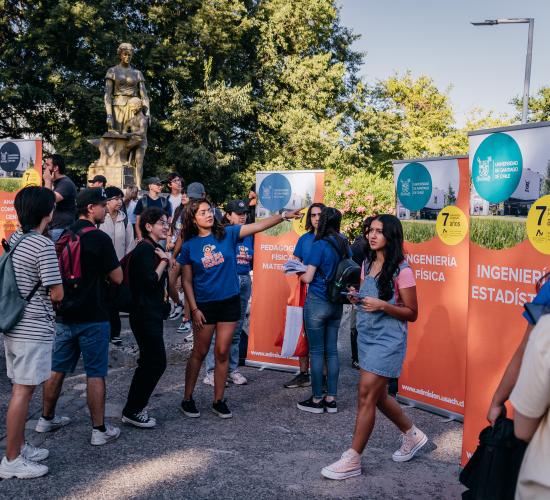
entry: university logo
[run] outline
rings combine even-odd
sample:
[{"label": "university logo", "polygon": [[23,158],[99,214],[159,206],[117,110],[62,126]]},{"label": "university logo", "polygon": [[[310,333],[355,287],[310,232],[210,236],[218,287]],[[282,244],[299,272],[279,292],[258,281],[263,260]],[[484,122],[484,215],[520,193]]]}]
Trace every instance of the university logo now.
[{"label": "university logo", "polygon": [[500,203],[510,198],[518,186],[522,176],[523,164],[522,154],[518,144],[512,136],[504,133],[494,133],[486,137],[478,147],[473,156],[472,165],[472,180],[477,193],[484,199],[492,203]]}]

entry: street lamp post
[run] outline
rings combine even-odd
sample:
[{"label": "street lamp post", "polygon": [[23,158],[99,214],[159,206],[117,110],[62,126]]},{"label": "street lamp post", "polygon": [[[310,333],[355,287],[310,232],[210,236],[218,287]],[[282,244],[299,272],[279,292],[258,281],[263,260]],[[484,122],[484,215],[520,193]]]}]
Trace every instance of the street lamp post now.
[{"label": "street lamp post", "polygon": [[486,20],[482,22],[472,22],[471,24],[475,26],[491,26],[501,24],[529,24],[528,37],[525,72],[523,98],[522,123],[527,123],[529,104],[529,92],[532,57],[532,49],[534,25],[534,18],[507,18],[503,19]]}]

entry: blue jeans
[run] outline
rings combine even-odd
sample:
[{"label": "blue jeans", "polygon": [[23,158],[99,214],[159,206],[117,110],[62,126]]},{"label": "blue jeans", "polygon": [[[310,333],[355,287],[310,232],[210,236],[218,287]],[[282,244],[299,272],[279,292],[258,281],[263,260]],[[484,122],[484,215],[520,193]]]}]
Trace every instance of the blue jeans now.
[{"label": "blue jeans", "polygon": [[[234,333],[230,351],[229,368],[229,373],[236,371],[239,363],[239,346],[242,328],[246,317],[247,308],[251,293],[251,280],[250,275],[239,275],[241,311],[241,316],[236,326]],[[214,344],[215,346],[215,333],[214,333],[206,360],[206,368],[207,372],[213,372],[215,367]]]},{"label": "blue jeans", "polygon": [[337,396],[337,388],[339,373],[339,363],[337,346],[338,332],[343,311],[343,304],[335,304],[308,292],[304,308],[305,329],[309,347],[310,366],[313,398],[319,399],[323,397],[322,387],[323,369],[325,358],[327,365],[327,395],[333,397]]},{"label": "blue jeans", "polygon": [[67,324],[57,323],[52,356],[52,371],[63,373],[72,373],[75,369],[81,354],[83,358],[84,366],[87,377],[103,378],[107,376],[108,368],[108,358],[110,334],[110,322],[90,322]]}]

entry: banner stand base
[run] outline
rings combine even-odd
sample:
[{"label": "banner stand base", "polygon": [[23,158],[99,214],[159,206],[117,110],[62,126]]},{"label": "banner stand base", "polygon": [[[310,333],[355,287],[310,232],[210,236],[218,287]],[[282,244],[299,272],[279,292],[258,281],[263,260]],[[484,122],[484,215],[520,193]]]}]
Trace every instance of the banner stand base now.
[{"label": "banner stand base", "polygon": [[291,366],[273,363],[261,362],[257,361],[253,361],[245,360],[245,366],[255,367],[261,369],[259,370],[270,369],[280,371],[295,373],[299,372],[299,366]]},{"label": "banner stand base", "polygon": [[447,422],[455,421],[463,423],[464,421],[464,416],[458,413],[443,409],[405,397],[397,394],[396,398],[399,402],[403,403],[409,407],[417,408],[426,411],[445,417],[447,417]]}]

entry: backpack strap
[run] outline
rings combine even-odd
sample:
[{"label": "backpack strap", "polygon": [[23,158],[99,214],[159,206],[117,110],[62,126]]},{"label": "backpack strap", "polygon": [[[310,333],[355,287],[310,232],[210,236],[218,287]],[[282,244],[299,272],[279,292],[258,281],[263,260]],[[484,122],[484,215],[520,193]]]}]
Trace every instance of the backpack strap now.
[{"label": "backpack strap", "polygon": [[337,253],[340,258],[343,259],[347,257],[342,254],[340,249],[333,240],[328,237],[327,238],[323,238],[323,241],[325,241],[331,245],[332,247]]},{"label": "backpack strap", "polygon": [[[39,279],[27,296],[23,299],[29,302],[36,293],[41,284],[41,280]],[[14,243],[12,248],[9,250],[9,254],[12,255],[19,244],[22,241],[27,237],[31,235],[31,233],[23,233],[21,237]]]}]

